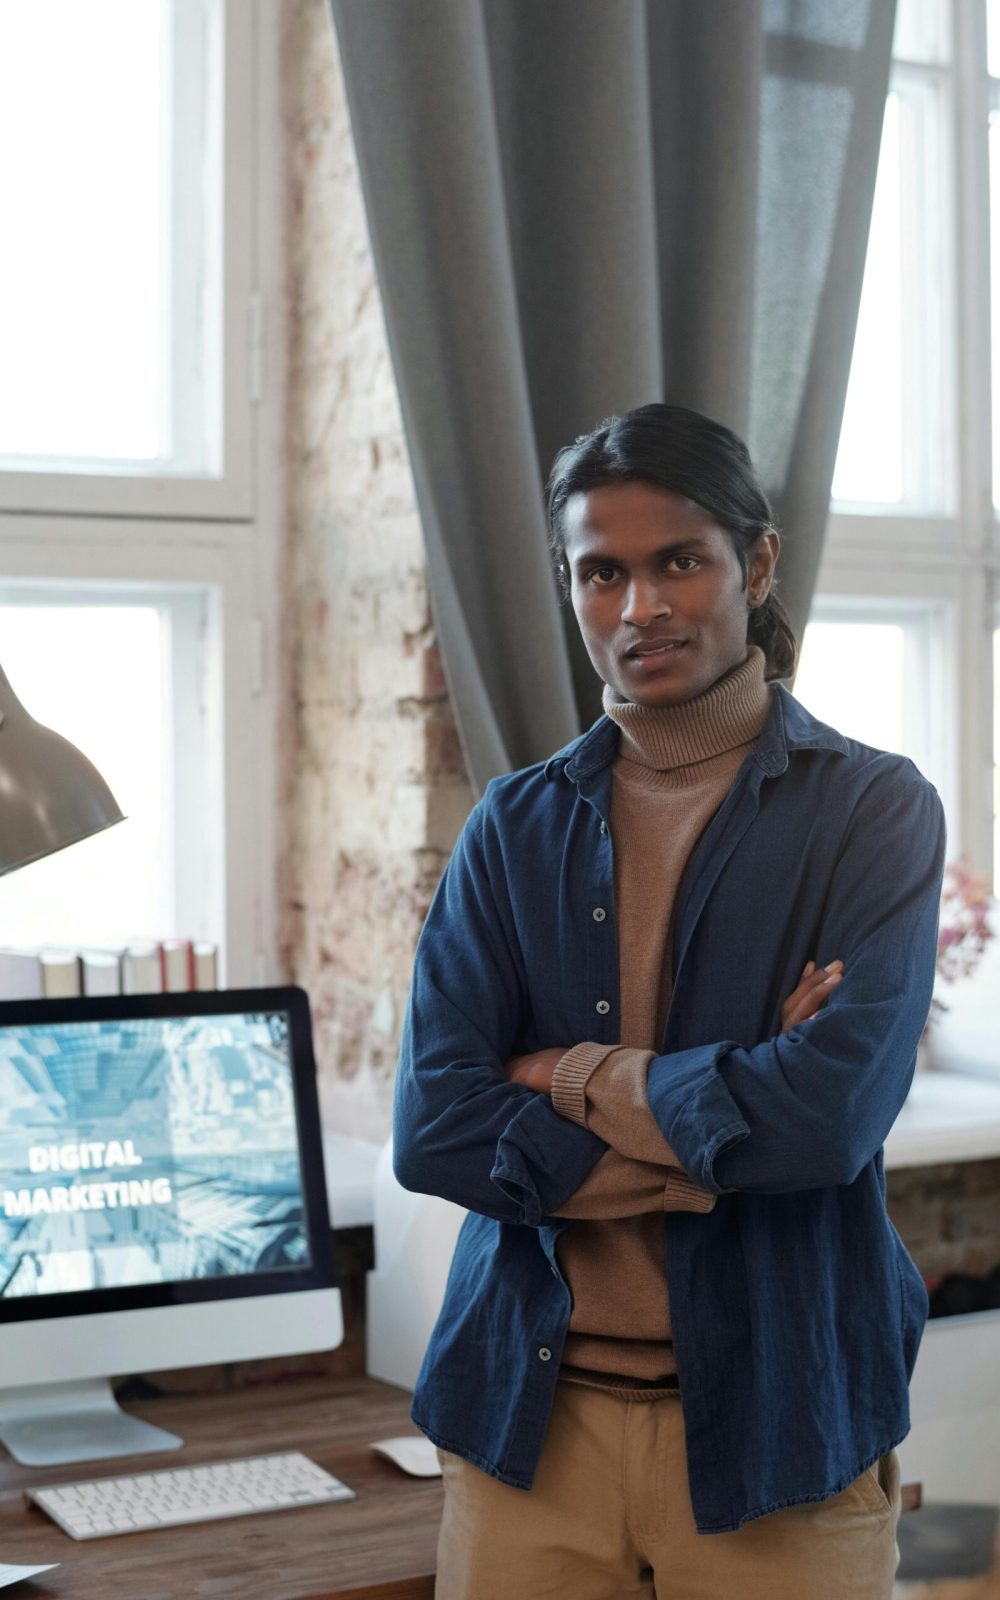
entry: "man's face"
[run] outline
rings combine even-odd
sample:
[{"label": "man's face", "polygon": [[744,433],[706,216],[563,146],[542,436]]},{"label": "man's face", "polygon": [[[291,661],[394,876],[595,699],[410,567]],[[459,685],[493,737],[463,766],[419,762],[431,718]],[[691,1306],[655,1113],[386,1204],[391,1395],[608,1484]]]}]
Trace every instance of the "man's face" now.
[{"label": "man's face", "polygon": [[[571,580],[571,600],[591,660],[600,678],[612,688],[614,699],[662,707],[694,698],[747,658],[748,605],[761,603],[767,594],[781,543],[773,531],[760,536],[751,563],[746,591],[731,536],[694,502],[664,489],[630,481],[570,496],[564,513],[565,553]],[[665,641],[684,641],[671,647]]]}]

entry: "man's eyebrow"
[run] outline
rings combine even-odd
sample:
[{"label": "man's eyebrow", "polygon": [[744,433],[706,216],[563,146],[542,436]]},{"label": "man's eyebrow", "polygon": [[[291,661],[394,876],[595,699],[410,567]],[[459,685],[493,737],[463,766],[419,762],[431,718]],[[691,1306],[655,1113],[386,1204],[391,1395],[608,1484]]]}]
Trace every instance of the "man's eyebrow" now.
[{"label": "man's eyebrow", "polygon": [[[652,559],[656,559],[679,552],[697,549],[705,550],[709,548],[708,540],[696,536],[691,538],[676,542],[660,547],[652,553]],[[612,553],[599,550],[584,550],[576,555],[571,565],[576,569],[592,562],[603,564],[622,564],[619,558]]]}]

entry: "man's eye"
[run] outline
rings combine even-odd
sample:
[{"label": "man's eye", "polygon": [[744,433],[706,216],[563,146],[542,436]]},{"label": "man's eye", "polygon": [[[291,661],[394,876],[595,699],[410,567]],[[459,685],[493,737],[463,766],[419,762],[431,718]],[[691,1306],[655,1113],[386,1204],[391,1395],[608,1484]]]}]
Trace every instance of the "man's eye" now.
[{"label": "man's eye", "polygon": [[[618,569],[611,566],[603,566],[591,570],[588,576],[588,581],[597,580],[599,586],[603,586],[607,582],[613,581],[618,576]],[[678,569],[683,572],[689,572],[700,567],[701,563],[698,559],[687,555],[677,555],[667,558],[664,564],[668,567],[675,563],[681,562],[689,564]]]}]

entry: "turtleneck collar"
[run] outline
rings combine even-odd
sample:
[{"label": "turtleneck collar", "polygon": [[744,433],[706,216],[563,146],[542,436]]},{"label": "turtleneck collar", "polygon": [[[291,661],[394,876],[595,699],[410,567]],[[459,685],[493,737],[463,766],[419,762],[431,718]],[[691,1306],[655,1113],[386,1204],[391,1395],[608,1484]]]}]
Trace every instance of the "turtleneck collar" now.
[{"label": "turtleneck collar", "polygon": [[771,690],[764,677],[766,657],[760,647],[752,643],[743,662],[731,669],[701,694],[689,700],[663,707],[613,700],[611,688],[605,684],[602,709],[621,729],[619,757],[645,767],[662,771],[701,762],[755,740],[762,730],[770,710]]}]

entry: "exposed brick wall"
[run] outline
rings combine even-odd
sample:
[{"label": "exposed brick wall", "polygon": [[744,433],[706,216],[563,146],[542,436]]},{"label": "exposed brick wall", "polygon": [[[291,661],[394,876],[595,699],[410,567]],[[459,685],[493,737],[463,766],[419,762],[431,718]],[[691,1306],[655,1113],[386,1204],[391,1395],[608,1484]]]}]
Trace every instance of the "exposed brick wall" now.
[{"label": "exposed brick wall", "polygon": [[886,1173],[887,1206],[892,1221],[925,1279],[954,1271],[982,1276],[1000,1263],[1000,1158],[891,1170]]},{"label": "exposed brick wall", "polygon": [[279,938],[282,967],[312,998],[324,1122],[341,1131],[379,1140],[388,1133],[391,1090],[415,941],[443,864],[472,803],[439,659],[429,603],[424,549],[388,351],[334,37],[323,0],[283,0],[282,72],[287,168],[289,331],[286,540],[282,608],[284,698],[291,710],[284,732]]}]

